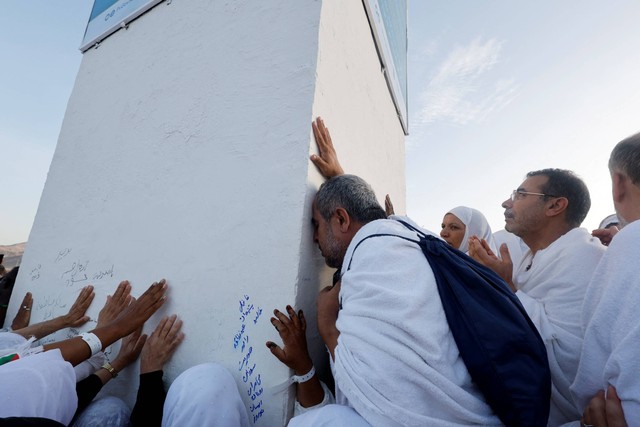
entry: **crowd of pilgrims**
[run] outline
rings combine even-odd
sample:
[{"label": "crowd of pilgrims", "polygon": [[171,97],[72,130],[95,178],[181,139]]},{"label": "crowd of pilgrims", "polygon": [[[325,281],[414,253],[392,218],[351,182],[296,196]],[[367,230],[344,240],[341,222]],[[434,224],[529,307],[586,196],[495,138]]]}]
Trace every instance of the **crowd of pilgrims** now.
[{"label": "crowd of pilgrims", "polygon": [[[546,347],[552,386],[547,425],[613,426],[634,425],[640,418],[640,379],[636,355],[640,315],[636,309],[640,271],[637,265],[640,206],[640,136],[636,134],[617,144],[609,161],[616,211],[591,232],[580,227],[591,206],[587,185],[570,170],[546,169],[530,172],[502,204],[505,211],[505,229],[493,232],[483,213],[470,207],[458,206],[443,214],[439,237],[456,249],[496,272],[524,307]],[[164,279],[155,282],[142,294],[134,299],[130,282],[123,280],[105,301],[96,301],[93,286],[83,287],[67,313],[39,323],[30,324],[33,295],[11,295],[20,267],[6,271],[2,266],[0,284],[0,388],[0,426],[156,426],[251,426],[233,375],[215,361],[185,369],[166,390],[162,370],[183,341],[182,321],[175,314],[163,316],[156,325],[146,325],[151,335],[142,334],[143,326],[166,303],[168,284]],[[437,361],[430,366],[445,379],[426,381],[441,394],[426,390],[417,406],[410,396],[386,396],[383,389],[402,390],[408,387],[390,366],[367,366],[382,371],[366,379],[354,367],[360,360],[350,335],[365,332],[351,330],[348,322],[355,318],[350,308],[368,306],[355,295],[358,268],[385,271],[385,266],[355,259],[351,242],[379,221],[407,218],[396,214],[389,194],[377,221],[362,220],[343,199],[353,186],[366,186],[363,180],[344,173],[325,123],[319,118],[311,124],[319,152],[309,158],[328,180],[320,189],[313,205],[314,239],[330,267],[336,268],[335,283],[318,294],[318,329],[328,351],[333,378],[320,380],[308,351],[304,312],[287,305],[284,311],[275,309],[270,320],[283,343],[265,342],[275,357],[292,369],[297,394],[290,426],[503,425],[474,390],[455,349],[443,356],[441,347],[420,355],[423,360],[443,358],[446,367],[439,371]],[[96,397],[104,385],[126,369],[139,373],[134,407],[114,396]],[[91,304],[102,304],[94,328],[73,338],[52,342],[42,339],[64,328],[86,329]],[[400,411],[376,404],[376,397],[363,392],[369,386]],[[22,299],[14,319],[4,319],[11,298]],[[373,326],[365,333],[384,350],[386,344]],[[401,315],[389,307],[374,307],[392,319]],[[461,397],[458,402],[448,402],[448,383]],[[118,354],[105,357],[105,350],[119,342]],[[353,271],[342,265],[348,254],[355,263]],[[332,200],[331,186],[344,187]],[[371,257],[387,249],[370,248]],[[326,203],[333,207],[329,214],[324,213]],[[390,363],[405,356],[394,354]]]}]

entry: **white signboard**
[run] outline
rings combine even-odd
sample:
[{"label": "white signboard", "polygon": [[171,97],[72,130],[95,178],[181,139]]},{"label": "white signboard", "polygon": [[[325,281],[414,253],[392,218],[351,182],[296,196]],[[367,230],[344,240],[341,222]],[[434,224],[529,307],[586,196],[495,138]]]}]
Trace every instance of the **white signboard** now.
[{"label": "white signboard", "polygon": [[366,0],[364,3],[375,40],[382,63],[389,88],[405,133],[408,134],[407,87],[407,0]]},{"label": "white signboard", "polygon": [[164,0],[95,0],[80,50],[85,51],[111,34],[134,20],[142,14],[159,3]]}]

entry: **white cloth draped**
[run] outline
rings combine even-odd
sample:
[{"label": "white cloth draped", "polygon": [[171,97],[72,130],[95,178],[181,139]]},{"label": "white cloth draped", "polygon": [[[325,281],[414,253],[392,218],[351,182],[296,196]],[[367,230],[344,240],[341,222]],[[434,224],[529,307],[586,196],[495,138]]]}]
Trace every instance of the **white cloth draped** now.
[{"label": "white cloth draped", "polygon": [[448,212],[456,216],[465,226],[465,233],[459,250],[465,253],[469,252],[468,243],[468,239],[473,236],[486,240],[492,251],[498,256],[499,256],[498,246],[496,245],[491,228],[484,215],[478,210],[464,206],[459,206],[452,209]]},{"label": "white cloth draped", "polygon": [[250,427],[246,408],[241,398],[235,381],[231,374],[221,365],[214,363],[206,363],[189,368],[177,377],[169,389],[164,405],[162,427]]},{"label": "white cloth draped", "polygon": [[514,268],[514,273],[516,272],[516,268],[520,263],[524,255],[528,250],[528,248],[521,238],[512,233],[502,229],[493,233],[493,239],[498,250],[503,243],[507,244],[509,250],[509,254]]},{"label": "white cloth draped", "polygon": [[72,365],[64,360],[59,350],[55,349],[25,357],[15,361],[0,366],[0,395],[2,399],[0,405],[0,417],[40,417],[57,421],[65,425],[69,424],[77,408],[76,377]]},{"label": "white cloth draped", "polygon": [[336,325],[340,333],[335,353],[336,403],[347,403],[374,427],[419,426],[501,425],[499,421],[472,382],[448,326],[431,268],[417,244],[395,237],[374,237],[361,241],[369,235],[384,233],[399,235],[417,240],[416,234],[394,220],[377,220],[366,225],[358,231],[347,250],[343,266],[340,298],[342,307]]},{"label": "white cloth draped", "polygon": [[609,384],[614,386],[622,402],[625,417],[629,425],[636,425],[640,417],[640,264],[640,221],[635,221],[623,228],[613,239],[594,274],[586,295],[582,319],[585,331],[580,363],[576,377],[571,389],[579,408],[583,409],[599,390],[606,390]]},{"label": "white cloth draped", "polygon": [[569,388],[576,375],[583,334],[581,320],[582,307],[587,286],[600,259],[605,251],[605,247],[584,228],[575,228],[559,238],[546,248],[538,251],[533,257],[531,251],[526,252],[514,275],[514,282],[518,289],[517,295],[541,335],[546,347],[551,372],[552,390],[549,426],[556,426],[580,418],[580,414],[573,401]]}]

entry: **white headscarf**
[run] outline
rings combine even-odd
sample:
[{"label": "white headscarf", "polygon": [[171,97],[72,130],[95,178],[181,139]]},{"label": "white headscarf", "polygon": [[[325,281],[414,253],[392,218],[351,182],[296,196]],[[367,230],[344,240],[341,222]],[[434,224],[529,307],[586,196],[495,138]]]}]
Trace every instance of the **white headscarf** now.
[{"label": "white headscarf", "polygon": [[198,426],[219,427],[250,427],[246,408],[239,393],[235,380],[228,370],[221,365],[214,363],[206,363],[190,367],[176,378],[169,389],[164,406],[162,423],[162,427],[194,427]]},{"label": "white headscarf", "polygon": [[477,236],[478,238],[486,240],[493,252],[499,257],[500,255],[492,234],[491,228],[483,214],[478,210],[464,206],[459,206],[450,210],[448,213],[455,215],[466,227],[464,236],[459,250],[466,253],[468,252],[468,239],[472,236]]},{"label": "white headscarf", "polygon": [[[3,400],[0,406],[0,417],[37,417],[51,419],[66,425],[70,423],[77,407],[76,378],[72,365],[63,359],[60,350],[56,349],[27,356],[0,366],[0,394]],[[15,337],[2,337],[3,343],[16,343]]]}]

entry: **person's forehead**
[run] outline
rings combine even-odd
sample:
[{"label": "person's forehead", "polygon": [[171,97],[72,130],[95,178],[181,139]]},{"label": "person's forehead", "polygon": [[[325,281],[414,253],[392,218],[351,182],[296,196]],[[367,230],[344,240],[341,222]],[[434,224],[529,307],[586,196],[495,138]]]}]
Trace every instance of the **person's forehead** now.
[{"label": "person's forehead", "polygon": [[316,204],[316,203],[315,199],[312,204],[312,215],[313,219],[317,220],[320,218],[320,214]]},{"label": "person's forehead", "polygon": [[543,185],[548,181],[548,177],[544,175],[537,175],[526,178],[518,188],[518,190],[533,192],[540,192]]},{"label": "person's forehead", "polygon": [[443,222],[446,223],[451,223],[462,224],[462,221],[455,215],[451,213],[447,213],[443,219]]}]

